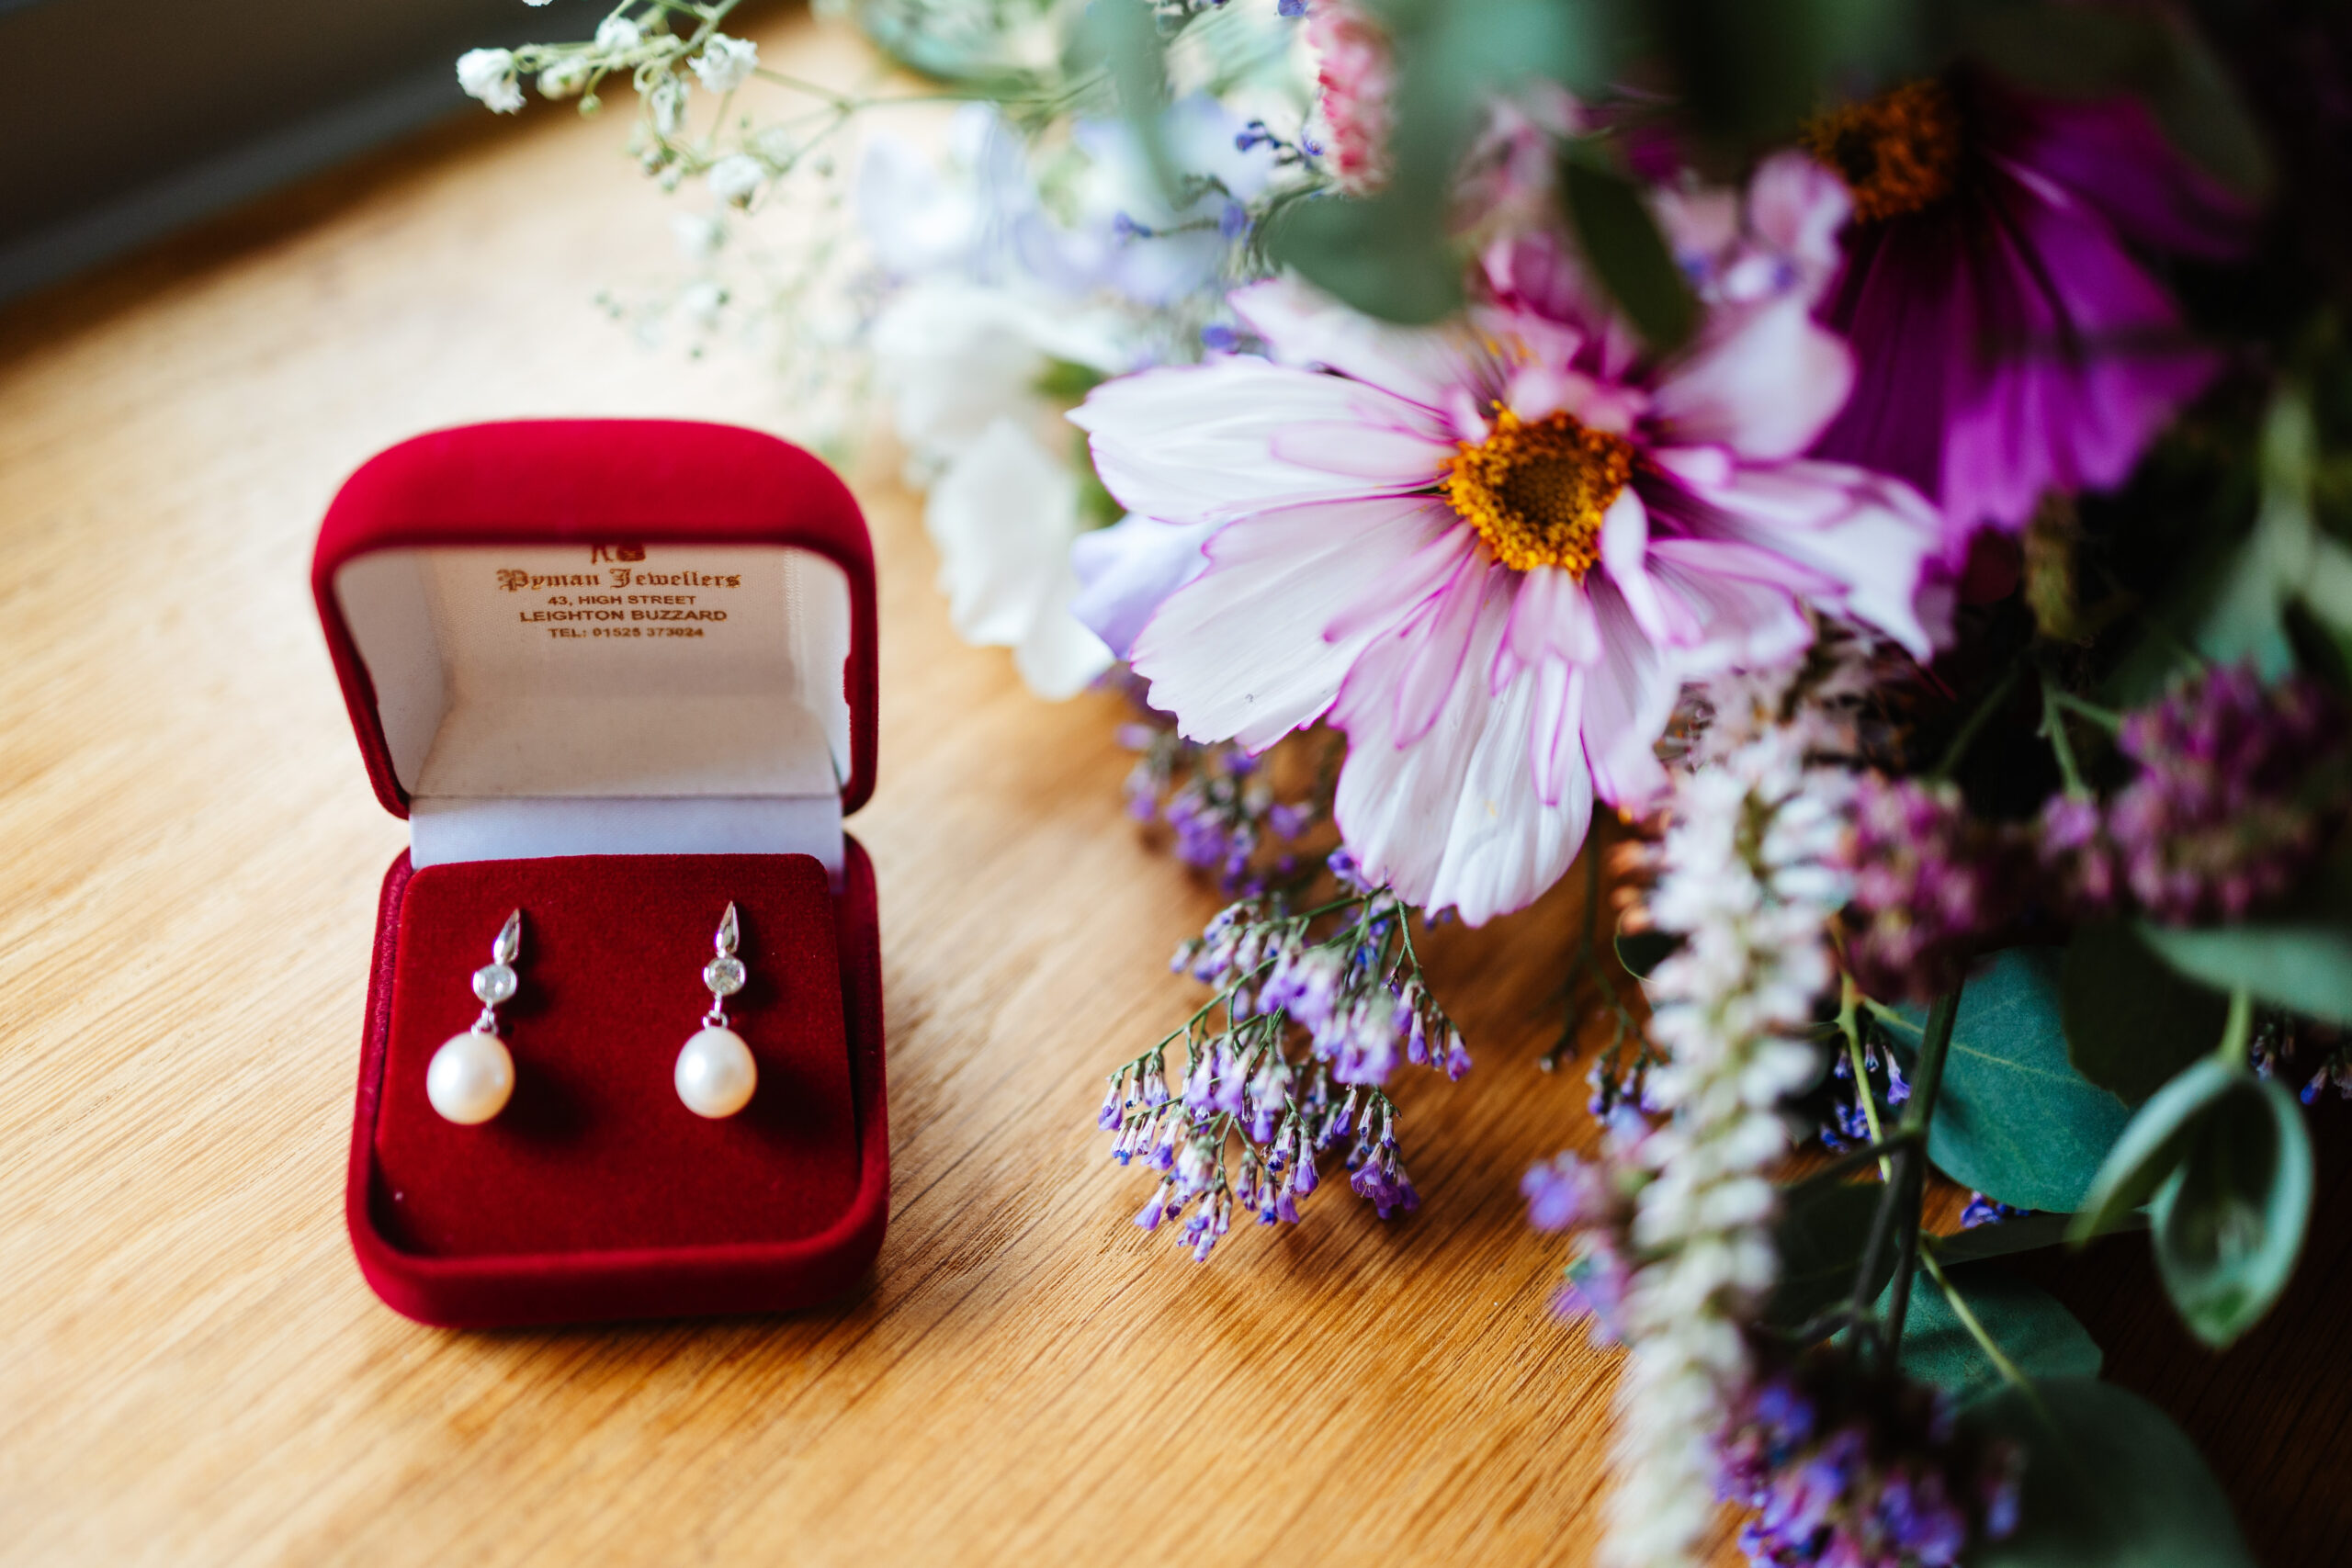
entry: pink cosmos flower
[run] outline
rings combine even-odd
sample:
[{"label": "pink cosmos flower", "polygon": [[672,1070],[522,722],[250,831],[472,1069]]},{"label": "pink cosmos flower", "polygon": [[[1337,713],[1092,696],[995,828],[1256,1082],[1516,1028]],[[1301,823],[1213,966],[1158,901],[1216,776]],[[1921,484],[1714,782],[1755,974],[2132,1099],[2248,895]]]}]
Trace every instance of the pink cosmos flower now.
[{"label": "pink cosmos flower", "polygon": [[1933,643],[1918,601],[1923,563],[1939,544],[1936,513],[1900,481],[1801,455],[1841,405],[1853,374],[1844,346],[1813,321],[1803,288],[1716,301],[1694,346],[1665,362],[1647,355],[1560,248],[1538,239],[1498,246],[1487,263],[1487,299],[1452,329],[1401,329],[1364,319],[1287,279],[1249,287],[1232,299],[1270,355],[1153,370],[1105,383],[1076,412],[1107,487],[1135,513],[1183,527],[1212,525],[1206,570],[1152,613],[1131,652],[1154,702],[1195,739],[1236,739],[1253,750],[1327,716],[1351,737],[1335,801],[1338,824],[1367,875],[1430,909],[1453,907],[1472,924],[1532,901],[1567,868],[1585,835],[1595,798],[1633,806],[1664,783],[1654,749],[1686,677],[1792,658],[1812,639],[1808,606],[1868,622],[1923,658]]},{"label": "pink cosmos flower", "polygon": [[1815,447],[1816,455],[1865,465],[1908,479],[1944,509],[1955,560],[1977,525],[2020,528],[2048,489],[2109,488],[2126,479],[2150,439],[2212,378],[2219,358],[2188,340],[2177,310],[2134,251],[2224,256],[2244,245],[2249,213],[2175,154],[2137,99],[2065,103],[2030,98],[1962,70],[1826,113],[1806,133],[1815,155],[1843,176],[1855,198],[1841,274],[1823,304],[1823,321],[1851,342],[1861,369],[1854,395]]}]

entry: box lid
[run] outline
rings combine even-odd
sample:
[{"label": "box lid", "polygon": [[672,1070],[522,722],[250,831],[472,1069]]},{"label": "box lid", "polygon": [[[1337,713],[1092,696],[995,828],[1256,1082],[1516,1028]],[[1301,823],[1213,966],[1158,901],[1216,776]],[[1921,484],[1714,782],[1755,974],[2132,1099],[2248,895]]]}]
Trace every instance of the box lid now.
[{"label": "box lid", "polygon": [[876,760],[876,616],[871,543],[854,498],[823,462],[787,443],[751,430],[694,422],[582,420],[482,423],[421,435],[374,457],[342,486],[323,522],[312,567],[313,593],[370,779],[387,810],[419,820],[437,803],[459,803],[500,834],[522,817],[576,824],[615,800],[682,807],[688,834],[715,809],[766,815],[815,803],[834,821],[870,797]]}]

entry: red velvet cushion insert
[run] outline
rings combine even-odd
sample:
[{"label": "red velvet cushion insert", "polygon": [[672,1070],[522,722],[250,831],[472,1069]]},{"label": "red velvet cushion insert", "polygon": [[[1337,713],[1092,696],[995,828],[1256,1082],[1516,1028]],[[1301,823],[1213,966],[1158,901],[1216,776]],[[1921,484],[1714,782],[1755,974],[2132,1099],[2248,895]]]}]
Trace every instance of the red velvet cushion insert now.
[{"label": "red velvet cushion insert", "polygon": [[[831,898],[822,866],[806,855],[566,857],[445,864],[415,872],[402,894],[381,1103],[375,1131],[377,1226],[394,1246],[417,1254],[463,1257],[793,1241],[836,1223],[858,1193],[860,1157]],[[479,1013],[469,985],[507,913],[524,909],[519,994],[500,1009],[503,1034],[516,1064],[516,1086],[508,1106],[490,1122],[467,1128],[442,1120],[425,1098],[425,1070],[435,1050]],[[700,974],[729,901],[737,904],[749,982],[727,1010],[758,1062],[758,1089],[734,1117],[710,1122],[686,1110],[671,1083],[676,1055],[711,1002]]]}]

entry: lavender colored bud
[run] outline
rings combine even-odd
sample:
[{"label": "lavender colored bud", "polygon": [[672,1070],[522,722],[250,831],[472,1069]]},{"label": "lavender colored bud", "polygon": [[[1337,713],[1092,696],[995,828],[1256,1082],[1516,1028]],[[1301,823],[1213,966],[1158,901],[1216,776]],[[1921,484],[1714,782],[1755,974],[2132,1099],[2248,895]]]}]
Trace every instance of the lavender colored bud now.
[{"label": "lavender colored bud", "polygon": [[1449,1031],[1445,1064],[1445,1070],[1450,1081],[1459,1081],[1471,1068],[1472,1061],[1458,1031]]},{"label": "lavender colored bud", "polygon": [[1116,1130],[1120,1125],[1122,1120],[1121,1080],[1114,1078],[1098,1114],[1098,1126],[1102,1130]]},{"label": "lavender colored bud", "polygon": [[1167,1214],[1170,1186],[1163,1181],[1145,1206],[1136,1216],[1135,1224],[1148,1233],[1156,1231]]}]

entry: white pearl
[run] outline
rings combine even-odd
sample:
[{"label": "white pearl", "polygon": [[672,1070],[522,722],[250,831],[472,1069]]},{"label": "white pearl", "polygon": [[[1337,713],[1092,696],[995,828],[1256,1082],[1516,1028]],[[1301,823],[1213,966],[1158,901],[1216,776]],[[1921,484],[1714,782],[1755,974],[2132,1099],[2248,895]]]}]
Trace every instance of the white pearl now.
[{"label": "white pearl", "polygon": [[470,1030],[451,1037],[437,1049],[428,1067],[426,1089],[433,1108],[445,1119],[462,1125],[479,1124],[497,1115],[509,1100],[515,1080],[512,1055],[494,1034]]},{"label": "white pearl", "polygon": [[692,1035],[680,1052],[673,1073],[677,1095],[689,1110],[705,1118],[718,1119],[735,1114],[750,1100],[756,1086],[756,1065],[744,1041],[730,1029],[711,1025]]}]

